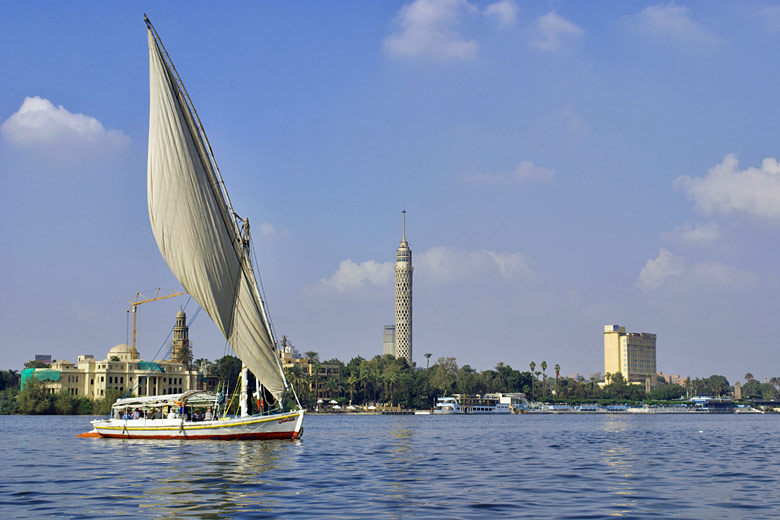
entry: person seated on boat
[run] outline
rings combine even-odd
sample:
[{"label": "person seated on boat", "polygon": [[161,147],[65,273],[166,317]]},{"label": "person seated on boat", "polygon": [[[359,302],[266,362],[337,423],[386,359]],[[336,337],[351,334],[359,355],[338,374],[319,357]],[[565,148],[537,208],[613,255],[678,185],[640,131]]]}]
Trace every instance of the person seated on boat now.
[{"label": "person seated on boat", "polygon": [[191,421],[201,421],[203,420],[203,416],[200,411],[199,409],[195,409],[192,414]]},{"label": "person seated on boat", "polygon": [[132,419],[139,419],[141,418],[141,414],[139,409],[135,409],[135,410],[132,415]]},{"label": "person seated on boat", "polygon": [[163,417],[163,415],[161,409],[155,409],[150,418],[153,419],[162,419]]},{"label": "person seated on boat", "polygon": [[170,419],[176,419],[178,415],[177,414],[174,407],[172,406],[169,411],[167,418]]},{"label": "person seated on boat", "polygon": [[214,418],[211,407],[208,407],[206,412],[204,415],[203,420],[206,421],[210,421],[214,420]]},{"label": "person seated on boat", "polygon": [[131,415],[127,409],[125,409],[123,414],[122,417],[123,420],[127,420],[131,418],[132,417]]}]

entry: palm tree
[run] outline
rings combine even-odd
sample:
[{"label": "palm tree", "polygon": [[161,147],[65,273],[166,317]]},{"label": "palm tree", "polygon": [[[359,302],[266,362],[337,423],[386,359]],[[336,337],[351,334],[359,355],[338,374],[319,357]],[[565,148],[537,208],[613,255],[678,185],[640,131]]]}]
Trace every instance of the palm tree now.
[{"label": "palm tree", "polygon": [[178,345],[175,349],[173,357],[173,361],[180,364],[185,365],[188,371],[191,371],[192,367],[193,357],[192,346],[188,344]]},{"label": "palm tree", "polygon": [[[529,365],[531,372],[532,376],[533,375],[536,365],[534,361],[531,361]],[[534,399],[534,394],[535,378],[532,378],[532,389],[531,394],[532,402]]]},{"label": "palm tree", "polygon": [[546,372],[547,365],[546,361],[543,360],[540,366],[541,366],[543,375],[543,396],[546,392],[546,375],[545,370]]},{"label": "palm tree", "polygon": [[432,353],[425,353],[424,356],[426,359],[426,370],[428,370],[429,366],[429,361],[432,355]]},{"label": "palm tree", "polygon": [[754,379],[754,377],[752,373],[749,372],[745,374],[744,379],[748,382]]},{"label": "palm tree", "polygon": [[350,373],[347,379],[347,384],[349,388],[350,394],[350,399],[349,404],[351,405],[354,399],[354,395],[355,385],[360,382],[359,374],[354,373]]},{"label": "palm tree", "polygon": [[559,384],[560,372],[560,365],[556,363],[554,367],[554,369],[556,376],[556,392],[560,392]]}]

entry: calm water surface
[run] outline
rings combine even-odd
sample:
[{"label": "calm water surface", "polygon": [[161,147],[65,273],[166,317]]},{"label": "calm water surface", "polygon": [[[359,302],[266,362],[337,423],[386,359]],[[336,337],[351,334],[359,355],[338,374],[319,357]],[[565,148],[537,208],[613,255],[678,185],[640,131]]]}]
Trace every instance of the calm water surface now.
[{"label": "calm water surface", "polygon": [[0,455],[4,474],[0,481],[0,518],[104,518],[119,516],[141,518],[373,518],[603,518],[614,515],[629,518],[780,518],[780,415],[722,416],[694,415],[525,415],[496,417],[380,416],[306,416],[304,438],[299,441],[133,441],[74,438],[89,428],[88,417],[0,416]]}]

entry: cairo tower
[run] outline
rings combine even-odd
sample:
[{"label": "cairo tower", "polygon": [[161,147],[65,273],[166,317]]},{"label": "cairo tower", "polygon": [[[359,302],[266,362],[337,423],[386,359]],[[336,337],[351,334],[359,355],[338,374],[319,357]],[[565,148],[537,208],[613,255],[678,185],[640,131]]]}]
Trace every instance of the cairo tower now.
[{"label": "cairo tower", "polygon": [[396,253],[395,284],[395,358],[404,357],[411,366],[413,357],[412,346],[412,281],[413,277],[412,254],[405,237],[405,209],[403,215],[403,231],[402,240]]}]

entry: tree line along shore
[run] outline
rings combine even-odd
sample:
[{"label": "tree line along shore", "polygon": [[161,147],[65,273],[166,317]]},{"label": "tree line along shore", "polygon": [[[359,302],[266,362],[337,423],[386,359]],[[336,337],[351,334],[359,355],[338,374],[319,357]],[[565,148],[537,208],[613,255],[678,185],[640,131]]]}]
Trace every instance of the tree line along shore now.
[{"label": "tree line along shore", "polygon": [[[379,403],[404,409],[432,409],[437,397],[452,394],[524,393],[530,401],[577,405],[590,403],[607,405],[669,402],[693,396],[732,397],[735,390],[724,376],[714,375],[704,378],[689,379],[684,386],[664,382],[660,377],[656,387],[647,394],[643,385],[629,385],[620,374],[611,375],[609,384],[599,385],[603,380],[601,374],[591,374],[590,378],[561,376],[558,363],[551,367],[543,360],[539,365],[532,361],[528,370],[520,371],[500,361],[493,369],[478,371],[468,365],[458,366],[455,357],[441,357],[430,365],[430,354],[425,354],[427,364],[424,368],[409,365],[406,360],[387,355],[368,360],[358,356],[345,363],[335,358],[321,362],[317,352],[306,352],[305,363],[286,369],[288,379],[294,386],[302,405],[313,410],[319,402],[335,400],[340,405],[364,406]],[[115,400],[126,395],[112,389],[103,399],[93,400],[64,393],[49,393],[42,383],[31,379],[20,389],[20,373],[15,370],[0,371],[0,414],[108,415]],[[229,391],[236,388],[242,362],[233,356],[225,356],[214,362],[204,359],[195,360],[194,365],[219,378],[221,386]],[[763,384],[748,373],[742,386],[742,398],[746,400],[777,400],[780,396],[780,378],[774,377]],[[26,368],[34,366],[36,362],[27,362]]]}]

